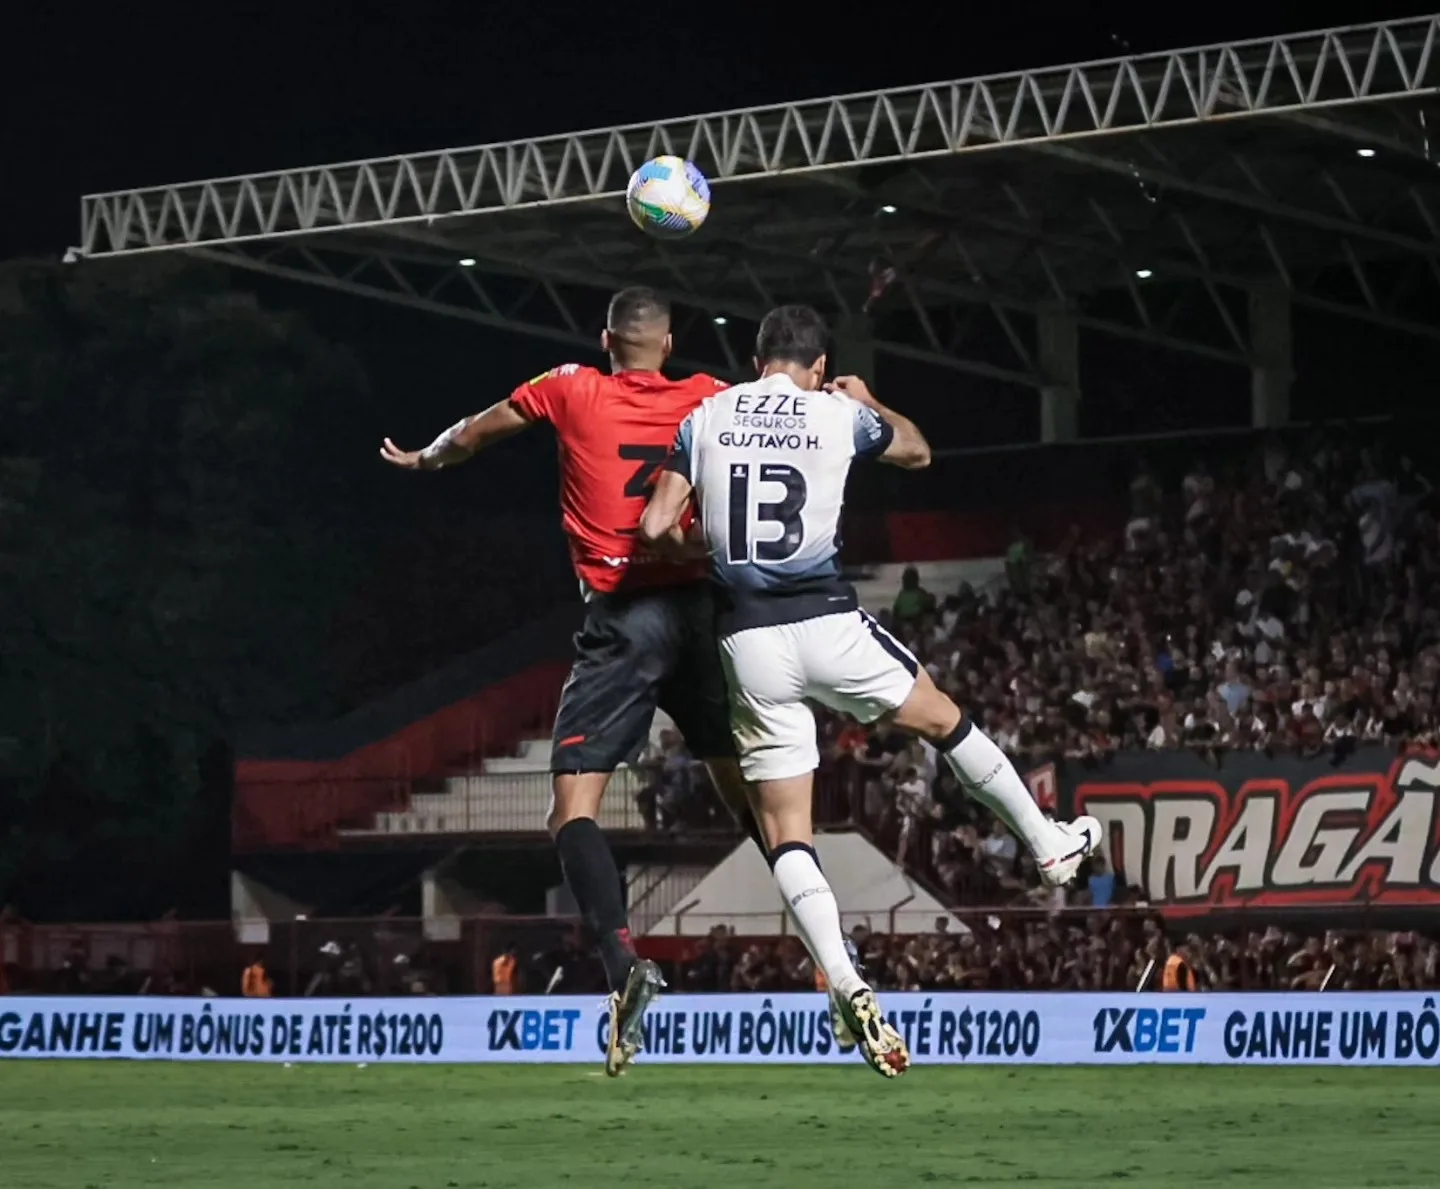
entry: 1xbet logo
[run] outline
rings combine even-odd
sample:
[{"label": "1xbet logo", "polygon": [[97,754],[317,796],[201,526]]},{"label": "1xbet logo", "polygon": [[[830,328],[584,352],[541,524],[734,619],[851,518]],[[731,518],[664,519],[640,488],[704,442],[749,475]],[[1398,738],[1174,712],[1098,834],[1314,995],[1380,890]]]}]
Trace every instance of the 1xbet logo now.
[{"label": "1xbet logo", "polygon": [[1108,1053],[1118,1050],[1127,1053],[1193,1053],[1198,1025],[1205,1017],[1206,1008],[1102,1008],[1094,1017],[1095,1053]]},{"label": "1xbet logo", "polygon": [[489,1047],[491,1051],[505,1050],[528,1051],[568,1051],[572,1047],[575,1027],[582,1013],[577,1009],[522,1010],[493,1009],[487,1021]]}]

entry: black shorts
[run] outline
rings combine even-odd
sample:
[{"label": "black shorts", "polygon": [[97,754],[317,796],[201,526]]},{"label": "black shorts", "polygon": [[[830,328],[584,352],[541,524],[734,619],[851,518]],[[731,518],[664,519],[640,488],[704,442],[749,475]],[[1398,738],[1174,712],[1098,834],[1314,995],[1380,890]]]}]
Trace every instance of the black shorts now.
[{"label": "black shorts", "polygon": [[692,754],[701,759],[729,758],[736,755],[729,725],[728,691],[717,645],[714,607],[709,585],[703,582],[628,594],[595,595],[588,604],[584,625],[575,638],[576,659],[562,695],[555,725],[551,772],[608,772],[637,758],[646,743],[657,707],[670,715]]}]

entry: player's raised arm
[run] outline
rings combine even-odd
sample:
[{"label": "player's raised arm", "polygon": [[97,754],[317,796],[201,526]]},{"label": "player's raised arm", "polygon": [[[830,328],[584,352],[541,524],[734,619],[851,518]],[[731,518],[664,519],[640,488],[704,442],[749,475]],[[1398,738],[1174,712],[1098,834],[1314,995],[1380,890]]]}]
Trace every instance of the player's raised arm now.
[{"label": "player's raised arm", "polygon": [[402,469],[434,471],[466,461],[474,454],[521,431],[537,421],[549,421],[560,431],[567,422],[573,402],[594,371],[575,364],[565,364],[541,374],[516,388],[508,398],[450,427],[422,451],[403,451],[386,437],[380,451],[383,460]]},{"label": "player's raised arm", "polygon": [[388,437],[384,439],[380,453],[383,460],[403,469],[434,471],[466,461],[475,453],[526,428],[531,422],[516,406],[512,398],[497,403],[482,412],[463,419],[440,434],[430,445],[419,451],[403,451]]},{"label": "player's raised arm", "polygon": [[874,415],[868,426],[857,426],[857,453],[908,470],[924,469],[930,465],[932,459],[930,446],[918,427],[906,417],[882,405],[872,394],[863,380],[854,376],[844,376],[825,386],[826,390],[843,393]]}]

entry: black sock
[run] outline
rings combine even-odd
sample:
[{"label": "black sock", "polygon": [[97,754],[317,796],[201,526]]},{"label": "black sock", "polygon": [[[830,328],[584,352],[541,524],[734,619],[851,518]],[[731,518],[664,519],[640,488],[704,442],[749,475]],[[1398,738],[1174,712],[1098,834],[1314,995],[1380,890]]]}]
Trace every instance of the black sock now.
[{"label": "black sock", "polygon": [[956,726],[949,734],[939,738],[926,740],[939,751],[947,754],[960,745],[973,729],[973,722],[968,714],[962,711],[961,716]]},{"label": "black sock", "polygon": [[591,818],[577,818],[568,822],[556,833],[555,840],[565,879],[587,925],[595,937],[611,990],[623,988],[636,957],[629,931],[621,878],[610,849],[598,824]]}]

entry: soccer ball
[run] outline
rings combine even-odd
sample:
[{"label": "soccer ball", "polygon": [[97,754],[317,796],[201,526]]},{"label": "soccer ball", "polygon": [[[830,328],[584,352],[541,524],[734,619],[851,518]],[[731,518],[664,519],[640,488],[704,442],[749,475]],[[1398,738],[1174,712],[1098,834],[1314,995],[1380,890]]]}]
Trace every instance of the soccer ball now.
[{"label": "soccer ball", "polygon": [[679,157],[666,155],[648,161],[637,169],[630,179],[626,195],[627,208],[632,219],[641,230],[660,238],[675,239],[689,235],[699,228],[710,211],[710,191],[707,179],[694,164]]}]

